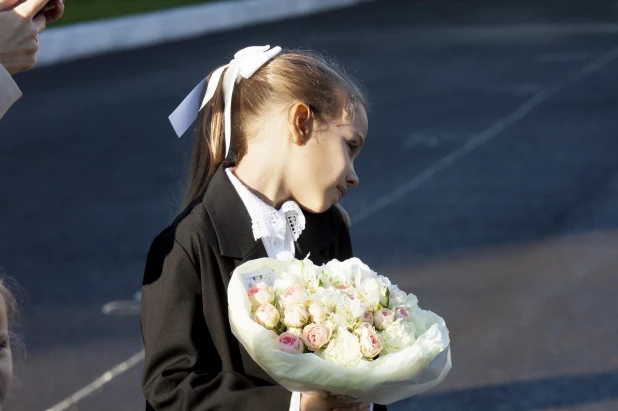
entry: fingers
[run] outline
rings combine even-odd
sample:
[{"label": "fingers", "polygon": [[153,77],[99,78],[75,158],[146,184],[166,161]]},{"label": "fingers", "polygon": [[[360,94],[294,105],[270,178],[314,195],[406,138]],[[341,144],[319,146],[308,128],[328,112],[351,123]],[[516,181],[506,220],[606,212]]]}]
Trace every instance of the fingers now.
[{"label": "fingers", "polygon": [[10,11],[11,10],[20,4],[26,1],[27,0],[0,0],[0,12]]},{"label": "fingers", "polygon": [[35,16],[42,10],[49,0],[28,0],[18,6],[14,9],[18,14],[24,18],[31,19]]},{"label": "fingers", "polygon": [[45,16],[41,14],[40,14],[36,16],[35,16],[32,21],[37,35],[44,31],[46,27],[47,21]]},{"label": "fingers", "polygon": [[44,12],[44,14],[48,24],[58,20],[61,18],[64,12],[65,8],[64,4],[62,0],[54,0],[54,6],[49,9],[49,10]]}]

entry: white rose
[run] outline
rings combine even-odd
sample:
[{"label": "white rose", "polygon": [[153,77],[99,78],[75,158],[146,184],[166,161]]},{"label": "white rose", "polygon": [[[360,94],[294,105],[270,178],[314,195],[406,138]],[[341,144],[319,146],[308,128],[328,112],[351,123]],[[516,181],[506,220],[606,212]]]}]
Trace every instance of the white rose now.
[{"label": "white rose", "polygon": [[297,304],[286,306],[284,313],[284,322],[287,327],[302,327],[307,323],[309,315],[307,311],[303,305]]},{"label": "white rose", "polygon": [[388,353],[397,352],[415,343],[416,342],[414,324],[407,322],[402,322],[401,320],[397,320],[390,325],[390,326],[380,333],[384,353]]},{"label": "white rose", "polygon": [[395,319],[395,312],[389,309],[384,308],[377,311],[374,315],[374,323],[375,327],[379,330],[383,330],[392,324]]},{"label": "white rose", "polygon": [[293,353],[303,353],[304,349],[304,344],[300,338],[293,334],[289,332],[284,332],[278,337],[279,349],[286,352]]},{"label": "white rose", "polygon": [[268,329],[272,329],[276,327],[280,320],[280,312],[271,304],[267,303],[260,306],[257,310],[255,314],[255,321],[259,324]]},{"label": "white rose", "polygon": [[355,366],[362,358],[361,348],[358,338],[340,326],[337,331],[336,337],[332,339],[323,353],[324,358],[333,363],[344,366]]},{"label": "white rose", "polygon": [[273,290],[264,282],[259,283],[254,285],[249,289],[247,293],[250,300],[252,304],[253,308],[257,308],[263,304],[268,303],[273,304],[275,295]]},{"label": "white rose", "polygon": [[309,307],[308,311],[310,315],[310,320],[315,323],[320,324],[324,323],[327,320],[329,313],[325,306],[320,303],[312,303]]}]

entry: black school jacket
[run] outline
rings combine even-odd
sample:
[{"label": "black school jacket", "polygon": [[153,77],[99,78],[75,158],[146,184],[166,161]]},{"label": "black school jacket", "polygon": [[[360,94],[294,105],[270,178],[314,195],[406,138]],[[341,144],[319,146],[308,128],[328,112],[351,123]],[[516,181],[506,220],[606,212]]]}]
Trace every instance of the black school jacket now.
[{"label": "black school jacket", "polygon": [[[233,270],[246,261],[268,256],[261,240],[254,241],[250,216],[221,166],[212,178],[202,198],[198,199],[154,240],[148,254],[142,290],[141,321],[145,350],[143,390],[147,403],[146,410],[187,411],[226,410],[285,411],[289,409],[291,393],[279,386],[255,363],[233,335],[229,326],[226,289]],[[349,231],[340,213],[334,206],[326,212],[319,215],[305,212],[306,227],[296,244],[296,258],[304,258],[309,252],[311,261],[319,265],[335,258],[342,260],[352,257],[352,251]]]}]

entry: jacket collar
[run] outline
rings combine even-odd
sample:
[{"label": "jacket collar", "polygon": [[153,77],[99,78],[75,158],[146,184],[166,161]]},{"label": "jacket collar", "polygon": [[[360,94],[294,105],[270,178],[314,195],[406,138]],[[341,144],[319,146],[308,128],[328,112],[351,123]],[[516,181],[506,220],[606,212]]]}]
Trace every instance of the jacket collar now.
[{"label": "jacket collar", "polygon": [[[268,256],[261,240],[255,240],[253,236],[251,218],[244,204],[226,174],[223,166],[220,166],[212,177],[203,196],[202,201],[209,214],[217,236],[220,251],[222,256],[234,258],[242,262]],[[310,259],[316,264],[321,264],[327,262],[328,256],[328,246],[336,240],[326,213],[316,214],[304,211],[306,221],[306,227],[295,244],[296,259],[303,259],[310,252]]]}]

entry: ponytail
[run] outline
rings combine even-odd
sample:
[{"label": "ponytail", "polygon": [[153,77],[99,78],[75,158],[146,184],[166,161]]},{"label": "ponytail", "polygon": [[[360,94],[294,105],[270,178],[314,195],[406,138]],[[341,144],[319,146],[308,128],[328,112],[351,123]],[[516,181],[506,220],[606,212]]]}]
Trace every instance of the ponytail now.
[{"label": "ponytail", "polygon": [[[222,86],[223,75],[222,75],[215,93],[210,101],[201,111],[198,117],[192,161],[189,173],[187,187],[184,202],[182,206],[183,210],[187,208],[191,202],[199,196],[207,186],[208,182],[217,169],[225,159],[225,144],[224,101]],[[203,100],[209,80],[212,75],[212,72],[208,77],[202,92],[201,100]]]}]

